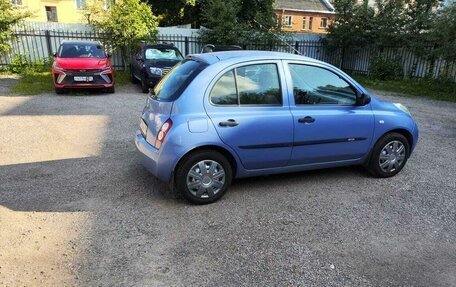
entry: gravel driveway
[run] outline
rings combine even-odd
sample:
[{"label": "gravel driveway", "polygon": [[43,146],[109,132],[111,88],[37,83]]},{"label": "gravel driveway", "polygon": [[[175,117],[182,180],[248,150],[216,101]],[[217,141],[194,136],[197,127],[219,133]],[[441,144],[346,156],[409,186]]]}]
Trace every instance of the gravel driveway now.
[{"label": "gravel driveway", "polygon": [[445,286],[456,285],[456,104],[423,99],[386,96],[376,91],[381,98],[404,103],[416,118],[420,128],[420,142],[404,170],[392,179],[374,179],[359,167],[342,168],[237,180],[221,201],[205,206],[193,206],[170,193],[165,185],[153,178],[139,163],[134,144],[134,133],[145,99],[137,87],[125,86],[112,95],[102,94],[56,96],[52,94],[29,97],[0,97],[0,286],[20,285],[193,286],[353,286]]}]

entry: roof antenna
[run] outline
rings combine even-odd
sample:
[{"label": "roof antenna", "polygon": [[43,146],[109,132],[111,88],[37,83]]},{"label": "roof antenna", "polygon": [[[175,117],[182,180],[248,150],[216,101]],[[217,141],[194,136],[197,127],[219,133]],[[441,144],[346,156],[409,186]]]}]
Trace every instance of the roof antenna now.
[{"label": "roof antenna", "polygon": [[303,54],[294,47],[288,43],[283,39],[277,35],[271,32],[267,29],[264,29],[263,26],[254,19],[253,20],[254,22],[259,25],[260,28],[266,31],[266,32],[271,34],[278,39],[284,44],[289,47],[295,52],[299,55],[304,56]]}]

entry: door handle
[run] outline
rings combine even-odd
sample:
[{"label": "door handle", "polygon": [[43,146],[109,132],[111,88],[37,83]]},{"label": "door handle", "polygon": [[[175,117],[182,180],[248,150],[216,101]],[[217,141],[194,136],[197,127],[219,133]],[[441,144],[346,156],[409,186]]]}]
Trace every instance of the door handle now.
[{"label": "door handle", "polygon": [[229,119],[229,120],[221,122],[218,124],[222,127],[233,127],[238,125],[240,124],[233,119]]},{"label": "door handle", "polygon": [[306,116],[306,117],[298,119],[298,122],[301,123],[311,123],[315,122],[315,118],[314,118],[310,116]]}]

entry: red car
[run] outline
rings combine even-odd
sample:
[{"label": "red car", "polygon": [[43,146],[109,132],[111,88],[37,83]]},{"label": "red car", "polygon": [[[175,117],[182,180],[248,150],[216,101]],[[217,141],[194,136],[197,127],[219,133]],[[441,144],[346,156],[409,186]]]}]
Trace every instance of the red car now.
[{"label": "red car", "polygon": [[114,70],[110,61],[110,55],[104,52],[100,42],[88,41],[63,41],[60,46],[57,53],[54,55],[55,59],[52,68],[53,79],[56,93],[60,94],[64,93],[67,89],[80,88],[95,88],[107,90],[110,94],[115,92],[114,86],[115,82],[114,77]]}]

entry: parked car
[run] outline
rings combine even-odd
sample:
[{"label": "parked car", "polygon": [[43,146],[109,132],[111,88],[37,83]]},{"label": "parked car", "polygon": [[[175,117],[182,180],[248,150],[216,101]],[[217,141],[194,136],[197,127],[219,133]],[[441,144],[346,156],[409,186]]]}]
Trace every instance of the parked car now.
[{"label": "parked car", "polygon": [[201,53],[209,53],[214,52],[229,51],[242,50],[242,48],[240,46],[236,45],[220,45],[206,44],[206,46],[205,44],[201,50]]},{"label": "parked car", "polygon": [[133,83],[141,83],[141,88],[143,93],[148,93],[149,88],[153,88],[166,73],[176,64],[184,59],[179,50],[173,44],[155,44],[153,45],[141,44],[134,52],[131,58],[131,66],[130,64],[131,78]]},{"label": "parked car", "polygon": [[90,41],[63,41],[60,46],[57,53],[54,54],[54,62],[52,66],[52,72],[55,90],[57,94],[63,94],[67,89],[82,88],[89,88],[104,89],[113,94],[115,90],[114,70],[110,60],[110,55],[105,53],[100,42]]},{"label": "parked car", "polygon": [[226,192],[233,178],[237,178],[351,165],[363,165],[376,177],[390,177],[401,171],[418,142],[418,128],[408,110],[402,104],[385,102],[372,97],[363,87],[345,73],[329,64],[306,57],[283,53],[252,51],[232,51],[204,54],[190,55],[165,76],[150,94],[141,116],[135,140],[144,165],[157,177],[182,193],[187,200],[194,203],[209,203],[218,199]]}]

